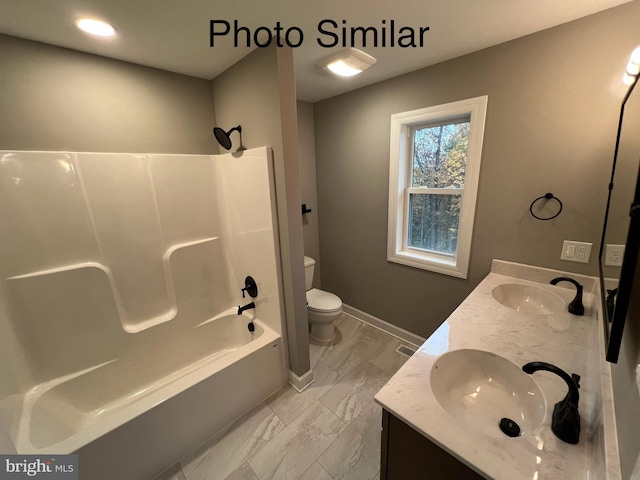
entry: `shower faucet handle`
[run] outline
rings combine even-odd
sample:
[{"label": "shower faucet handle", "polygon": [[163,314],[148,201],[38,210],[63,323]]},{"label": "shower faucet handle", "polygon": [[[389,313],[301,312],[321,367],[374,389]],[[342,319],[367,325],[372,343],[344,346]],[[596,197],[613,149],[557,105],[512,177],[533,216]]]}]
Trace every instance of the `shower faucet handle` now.
[{"label": "shower faucet handle", "polygon": [[245,287],[241,289],[242,293],[242,297],[245,298],[245,292],[249,294],[251,298],[256,298],[258,294],[258,290],[257,285],[255,281],[251,276],[247,276],[245,279]]}]

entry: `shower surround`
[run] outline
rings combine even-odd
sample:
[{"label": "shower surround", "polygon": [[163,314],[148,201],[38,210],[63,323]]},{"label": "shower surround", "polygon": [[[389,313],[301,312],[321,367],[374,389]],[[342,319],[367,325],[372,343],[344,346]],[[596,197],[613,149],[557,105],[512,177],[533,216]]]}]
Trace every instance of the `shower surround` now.
[{"label": "shower surround", "polygon": [[[2,277],[0,331],[2,335],[0,381],[0,418],[18,453],[79,453],[83,476],[101,454],[135,456],[141,465],[126,464],[126,471],[93,472],[91,477],[134,478],[154,474],[222,428],[286,383],[286,369],[273,172],[270,149],[263,147],[238,153],[212,156],[49,152],[0,152],[0,273]],[[256,299],[242,298],[241,291],[248,274],[256,280],[259,290]],[[257,307],[237,316],[237,307],[253,300]],[[255,324],[255,332],[249,332],[248,322]]]}]

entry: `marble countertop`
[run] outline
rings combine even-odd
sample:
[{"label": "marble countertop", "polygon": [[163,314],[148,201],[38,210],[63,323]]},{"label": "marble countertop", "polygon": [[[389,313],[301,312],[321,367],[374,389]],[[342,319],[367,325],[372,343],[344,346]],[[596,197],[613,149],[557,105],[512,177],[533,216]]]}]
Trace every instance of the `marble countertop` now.
[{"label": "marble countertop", "polygon": [[[604,443],[597,430],[603,428],[597,417],[602,404],[598,339],[597,297],[590,293],[594,287],[595,278],[569,274],[585,286],[584,302],[586,315],[579,317],[566,312],[550,315],[534,315],[521,313],[500,304],[492,296],[492,289],[500,284],[513,283],[538,286],[557,294],[568,304],[575,297],[575,287],[565,281],[554,287],[547,282],[563,272],[494,261],[492,271],[375,396],[378,404],[485,477],[498,480],[534,479],[570,479],[603,478],[601,473],[591,472],[598,446]],[[432,393],[429,379],[431,368],[438,357],[446,352],[467,348],[488,351],[502,356],[520,366],[532,361],[544,361],[555,365],[569,373],[581,375],[580,390],[581,435],[579,444],[571,445],[560,440],[550,431],[553,406],[567,394],[567,384],[557,376],[547,372],[536,372],[532,377],[543,391],[547,404],[547,412],[543,425],[528,434],[513,438],[503,435],[497,428],[494,435],[474,430],[448,414],[439,404]]]}]

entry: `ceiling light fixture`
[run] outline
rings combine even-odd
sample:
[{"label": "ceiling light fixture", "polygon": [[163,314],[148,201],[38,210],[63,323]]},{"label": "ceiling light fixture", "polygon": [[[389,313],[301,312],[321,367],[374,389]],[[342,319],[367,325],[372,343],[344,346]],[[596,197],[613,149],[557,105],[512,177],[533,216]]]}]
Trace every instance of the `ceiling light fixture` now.
[{"label": "ceiling light fixture", "polygon": [[354,48],[349,48],[329,56],[322,60],[320,64],[323,68],[327,68],[335,74],[342,76],[353,76],[367,69],[376,63],[375,58],[361,51]]},{"label": "ceiling light fixture", "polygon": [[115,28],[111,25],[105,22],[93,19],[87,18],[80,18],[75,21],[77,27],[83,31],[89,34],[102,37],[109,37],[115,35]]},{"label": "ceiling light fixture", "polygon": [[625,72],[623,76],[623,83],[626,85],[630,85],[634,84],[637,80],[640,73],[640,45],[632,52],[630,60],[628,64]]}]

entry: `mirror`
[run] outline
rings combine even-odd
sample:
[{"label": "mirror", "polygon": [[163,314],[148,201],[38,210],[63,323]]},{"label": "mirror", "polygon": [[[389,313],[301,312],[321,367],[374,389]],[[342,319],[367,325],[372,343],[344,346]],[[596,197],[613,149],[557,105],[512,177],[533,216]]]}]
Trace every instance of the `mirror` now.
[{"label": "mirror", "polygon": [[[630,86],[622,102],[616,145],[613,162],[610,189],[603,230],[599,261],[600,281],[603,312],[605,319],[605,338],[607,342],[607,352],[606,357],[609,362],[617,363],[637,262],[640,238],[640,213],[637,207],[640,197],[639,167],[640,163],[640,87],[635,94],[634,90],[637,83],[637,77]],[[636,206],[636,217],[631,216],[632,205]],[[615,267],[611,263],[619,263]]]}]

